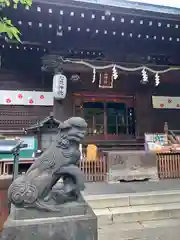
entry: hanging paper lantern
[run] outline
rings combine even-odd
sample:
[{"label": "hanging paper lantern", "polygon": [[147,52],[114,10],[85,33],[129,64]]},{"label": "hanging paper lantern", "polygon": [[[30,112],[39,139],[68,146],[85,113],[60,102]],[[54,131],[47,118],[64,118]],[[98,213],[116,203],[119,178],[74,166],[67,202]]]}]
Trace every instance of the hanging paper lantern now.
[{"label": "hanging paper lantern", "polygon": [[56,74],[53,78],[53,92],[54,98],[58,100],[65,99],[67,92],[67,79],[65,75],[58,73],[60,74]]},{"label": "hanging paper lantern", "polygon": [[158,86],[160,83],[160,77],[158,73],[156,73],[155,76],[155,86]]}]

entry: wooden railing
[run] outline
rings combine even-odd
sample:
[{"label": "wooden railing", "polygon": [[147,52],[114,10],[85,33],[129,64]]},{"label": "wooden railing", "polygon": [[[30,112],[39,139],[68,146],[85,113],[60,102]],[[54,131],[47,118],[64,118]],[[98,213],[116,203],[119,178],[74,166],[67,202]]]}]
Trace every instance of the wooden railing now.
[{"label": "wooden railing", "polygon": [[86,161],[86,160],[84,157],[80,162],[79,166],[83,172],[85,176],[85,180],[88,182],[93,182],[106,181],[107,179],[107,175],[108,167],[107,162],[105,156],[101,156],[98,160]]},{"label": "wooden railing", "polygon": [[[106,181],[108,169],[108,165],[105,156],[101,155],[97,157],[99,158],[95,160],[87,161],[85,155],[81,161],[80,160],[79,166],[80,168],[83,172],[85,176],[85,180],[89,182],[90,181],[97,182],[102,181]],[[13,162],[9,160],[10,161],[0,162],[0,176],[7,176],[12,174],[12,166]],[[20,175],[22,172],[26,172],[26,171],[33,162],[33,160],[26,160],[22,161],[21,159],[21,162],[19,164]],[[27,165],[27,168],[24,167],[24,165]],[[21,163],[23,165],[23,169],[21,166]]]},{"label": "wooden railing", "polygon": [[170,153],[157,153],[157,167],[159,179],[167,179],[180,178],[180,153],[170,152],[172,153],[168,152]]}]

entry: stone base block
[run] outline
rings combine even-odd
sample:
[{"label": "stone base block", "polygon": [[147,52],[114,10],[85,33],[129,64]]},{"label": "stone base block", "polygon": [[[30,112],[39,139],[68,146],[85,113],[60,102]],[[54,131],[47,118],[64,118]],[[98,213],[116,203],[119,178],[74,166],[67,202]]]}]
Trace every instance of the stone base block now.
[{"label": "stone base block", "polygon": [[114,170],[113,173],[113,180],[114,182],[121,181],[146,181],[144,180],[153,181],[159,181],[157,173],[157,168],[155,167],[151,167],[153,168],[140,168],[133,170],[135,169],[119,170]]},{"label": "stone base block", "polygon": [[158,175],[156,163],[156,157],[155,153],[148,152],[142,151],[113,151],[108,154],[109,163],[109,173],[108,178],[109,182],[126,181],[146,181],[144,180],[158,181]]},{"label": "stone base block", "polygon": [[88,213],[89,209],[89,205],[84,201],[82,202],[71,202],[62,204],[60,208],[60,211],[50,211],[52,212],[41,210],[31,208],[33,209],[31,209],[17,208],[12,205],[11,208],[11,215],[12,215],[14,220],[18,220],[33,219],[40,218],[59,217],[74,216],[81,215],[85,215]]},{"label": "stone base block", "polygon": [[[87,212],[83,215],[79,215],[67,216],[63,217],[59,215],[51,217],[47,217],[42,218],[42,216],[34,218],[24,219],[20,219],[18,220],[14,218],[14,213],[11,213],[6,223],[5,223],[3,231],[0,236],[0,240],[21,240],[19,239],[26,240],[63,240],[97,240],[97,219],[94,213],[89,206]],[[29,211],[28,216],[31,210],[27,210]]]}]

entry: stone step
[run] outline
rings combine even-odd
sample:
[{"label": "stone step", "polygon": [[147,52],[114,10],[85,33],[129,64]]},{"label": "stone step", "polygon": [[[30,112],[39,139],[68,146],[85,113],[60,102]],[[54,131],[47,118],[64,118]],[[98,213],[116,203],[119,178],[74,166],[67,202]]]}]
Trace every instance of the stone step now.
[{"label": "stone step", "polygon": [[160,204],[173,203],[179,203],[180,201],[180,190],[173,190],[169,191],[160,191],[148,192],[136,193],[120,194],[116,194],[96,195],[90,195],[84,196],[86,200],[93,209],[98,209],[111,208],[122,207],[148,205]]},{"label": "stone step", "polygon": [[119,240],[117,239],[126,240],[156,240],[167,240],[171,239],[175,240],[179,240],[180,232],[180,219],[164,219],[166,220],[161,220],[149,221],[130,223],[116,224],[112,224],[107,226],[101,227],[98,230],[98,240]]},{"label": "stone step", "polygon": [[109,225],[114,224],[118,224],[134,222],[150,221],[153,220],[171,219],[173,218],[180,219],[180,203],[167,203],[165,204],[157,204],[133,206],[109,208],[94,209],[95,214],[98,218],[98,226],[100,227]]},{"label": "stone step", "polygon": [[139,193],[123,194],[94,195],[89,196],[85,196],[86,200],[93,209],[98,218],[98,226],[100,227],[115,224],[131,223],[145,221],[158,220],[176,218],[180,220],[180,190],[172,190],[170,191],[160,191]]}]

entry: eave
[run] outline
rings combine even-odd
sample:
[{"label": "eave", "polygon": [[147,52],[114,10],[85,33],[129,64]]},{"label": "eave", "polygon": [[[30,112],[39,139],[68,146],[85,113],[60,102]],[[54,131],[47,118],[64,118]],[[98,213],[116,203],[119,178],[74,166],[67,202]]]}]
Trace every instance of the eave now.
[{"label": "eave", "polygon": [[45,124],[51,123],[49,124],[53,125],[53,124],[58,126],[60,123],[60,121],[59,121],[54,117],[52,113],[51,112],[50,116],[47,117],[40,121],[39,121],[35,124],[34,124],[27,128],[26,129],[27,133],[28,131],[32,131],[36,130],[38,131],[45,126]]},{"label": "eave", "polygon": [[76,8],[91,9],[108,11],[108,10],[114,13],[121,13],[135,15],[139,16],[154,17],[162,18],[167,19],[179,19],[178,16],[180,13],[180,8],[173,7],[167,6],[163,6],[159,4],[149,4],[136,1],[122,0],[115,1],[115,0],[108,1],[106,0],[59,0],[61,1],[54,0],[48,1],[50,0],[35,0],[34,3],[51,4],[49,5],[66,6]]},{"label": "eave", "polygon": [[[175,13],[180,13],[180,9],[176,11],[169,8],[173,14],[155,13],[150,11],[138,10],[127,4],[126,8],[120,7],[113,7],[101,4],[97,1],[92,2],[53,0],[49,1],[45,0],[38,1],[34,0],[31,8],[28,10],[22,8],[14,9],[6,9],[5,13],[21,31],[22,35],[22,44],[10,43],[2,43],[2,56],[5,52],[11,54],[20,52],[35,53],[39,56],[49,53],[58,52],[62,56],[68,58],[73,57],[87,59],[97,59],[99,53],[101,59],[107,61],[123,62],[122,57],[132,55],[145,58],[149,56],[155,58],[169,58],[173,60],[173,65],[179,65],[180,59],[178,52],[180,41],[180,21],[179,16]],[[170,65],[162,62],[158,65]],[[158,9],[165,9],[159,6]],[[128,62],[132,62],[130,59]]]},{"label": "eave", "polygon": [[3,136],[12,136],[21,135],[25,135],[26,133],[25,129],[16,129],[18,130],[13,129],[3,130],[4,129],[0,130],[0,135]]}]

